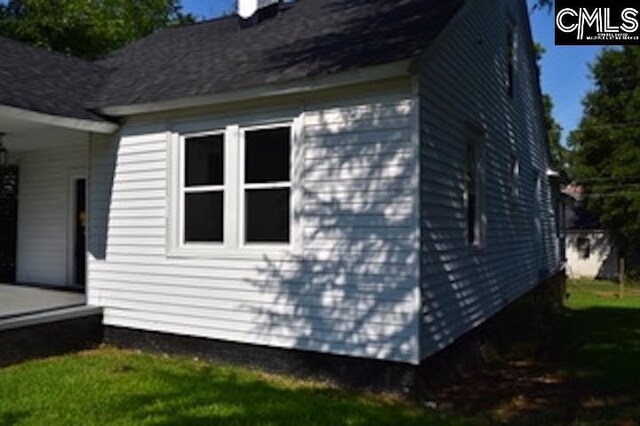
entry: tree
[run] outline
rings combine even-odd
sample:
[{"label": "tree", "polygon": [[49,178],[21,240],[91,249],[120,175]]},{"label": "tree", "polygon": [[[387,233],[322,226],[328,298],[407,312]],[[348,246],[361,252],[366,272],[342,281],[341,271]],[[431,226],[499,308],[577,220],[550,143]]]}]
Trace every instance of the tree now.
[{"label": "tree", "polygon": [[[635,248],[640,246],[640,46],[628,46],[621,48],[605,49],[590,68],[595,87],[583,101],[585,112],[579,127],[570,137],[570,144],[574,151],[572,155],[572,173],[583,186],[589,209],[600,216],[601,222],[612,234],[620,247],[622,261]],[[624,268],[620,272],[624,278]]]},{"label": "tree", "polygon": [[160,28],[194,20],[191,15],[182,13],[179,0],[56,0],[10,0],[4,5],[0,5],[0,34],[9,37],[35,44],[39,46],[88,59],[94,59],[104,55],[134,40],[145,36]]}]

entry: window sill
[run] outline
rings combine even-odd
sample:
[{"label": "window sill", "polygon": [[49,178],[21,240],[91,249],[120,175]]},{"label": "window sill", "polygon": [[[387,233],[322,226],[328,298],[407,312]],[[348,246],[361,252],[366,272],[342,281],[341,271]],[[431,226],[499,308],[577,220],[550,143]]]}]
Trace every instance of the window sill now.
[{"label": "window sill", "polygon": [[468,244],[467,249],[468,249],[468,253],[472,255],[477,255],[484,254],[484,253],[486,249],[486,245],[483,241],[482,243],[478,243]]},{"label": "window sill", "polygon": [[289,259],[293,257],[295,253],[292,247],[288,245],[275,245],[272,247],[262,245],[258,247],[230,248],[220,247],[174,247],[167,250],[167,258],[198,259],[235,259],[258,260],[278,260]]}]

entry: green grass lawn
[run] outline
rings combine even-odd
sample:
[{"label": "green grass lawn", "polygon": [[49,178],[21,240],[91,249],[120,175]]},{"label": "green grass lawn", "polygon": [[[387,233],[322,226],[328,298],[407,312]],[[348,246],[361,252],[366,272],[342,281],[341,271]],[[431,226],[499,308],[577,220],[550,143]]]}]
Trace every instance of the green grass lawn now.
[{"label": "green grass lawn", "polygon": [[633,287],[626,288],[624,298],[619,298],[617,284],[611,282],[580,280],[571,282],[568,288],[569,297],[566,304],[570,309],[564,316],[562,326],[564,333],[557,333],[567,343],[557,345],[565,350],[565,356],[557,367],[566,369],[573,378],[584,385],[583,391],[589,391],[594,395],[591,401],[583,401],[578,414],[588,420],[591,416],[595,420],[630,420],[629,424],[640,424],[640,289]]},{"label": "green grass lawn", "polygon": [[388,424],[411,425],[476,424],[612,424],[629,425],[640,424],[640,289],[629,289],[624,300],[617,297],[617,286],[612,283],[578,281],[570,283],[566,311],[554,320],[546,356],[541,359],[510,359],[480,374],[452,387],[461,397],[450,404],[447,393],[434,394],[441,410],[429,412],[419,404],[401,401],[395,398],[342,391],[329,385],[269,375],[240,368],[223,366],[181,358],[169,358],[105,348],[79,354],[30,362],[0,370],[0,425],[73,425],[77,424],[168,425],[228,424],[235,425],[377,425]]},{"label": "green grass lawn", "polygon": [[640,389],[640,290],[636,287],[626,288],[624,298],[619,297],[617,283],[582,280],[572,282],[569,288],[569,298],[567,304],[571,309],[567,314],[565,320],[566,339],[577,349],[569,353],[572,361],[570,365],[579,374],[608,389]]},{"label": "green grass lawn", "polygon": [[153,425],[345,425],[400,424],[406,425],[431,424],[464,424],[459,421],[453,423],[443,414],[427,414],[425,410],[393,398],[344,392],[326,385],[273,376],[238,368],[220,366],[186,359],[168,358],[106,348],[74,355],[26,363],[0,371],[0,424],[51,425],[90,425],[94,424]]}]

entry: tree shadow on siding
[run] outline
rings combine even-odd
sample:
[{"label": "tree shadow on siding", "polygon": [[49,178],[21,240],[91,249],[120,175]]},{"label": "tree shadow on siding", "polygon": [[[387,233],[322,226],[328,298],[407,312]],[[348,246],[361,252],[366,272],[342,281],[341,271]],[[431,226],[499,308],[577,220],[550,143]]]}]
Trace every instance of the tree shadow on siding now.
[{"label": "tree shadow on siding", "polygon": [[[445,347],[469,329],[477,326],[549,276],[552,269],[548,224],[534,208],[535,167],[541,167],[539,153],[527,144],[542,140],[538,123],[512,107],[494,88],[502,86],[502,71],[506,49],[495,49],[498,32],[479,35],[473,54],[483,58],[476,62],[490,64],[484,75],[495,83],[465,86],[465,112],[452,92],[429,90],[421,106],[423,171],[430,174],[420,183],[424,192],[417,198],[418,184],[407,188],[400,177],[417,175],[415,162],[403,163],[397,175],[380,180],[380,173],[393,162],[396,147],[381,138],[370,143],[393,151],[370,156],[363,144],[348,145],[349,132],[368,132],[368,120],[377,120],[382,110],[373,109],[369,119],[341,111],[343,127],[336,126],[320,113],[324,133],[344,141],[340,148],[350,153],[338,159],[339,151],[330,152],[317,163],[310,162],[303,177],[305,216],[323,218],[319,230],[306,225],[304,246],[323,245],[325,251],[309,250],[297,258],[291,271],[285,262],[269,261],[264,281],[254,283],[262,292],[277,292],[274,306],[259,309],[258,336],[278,335],[297,348],[408,361],[422,328],[422,355],[429,355]],[[274,54],[274,64],[296,66],[312,61],[329,69],[363,65],[348,55],[350,44],[357,43],[362,59],[398,42],[398,34],[414,31],[416,2],[386,5],[399,26],[381,24],[391,15],[353,16],[345,32],[327,34],[294,47],[289,62]],[[483,220],[487,238],[484,249],[468,248],[464,202],[466,143],[470,137],[486,141],[485,199],[491,200]],[[365,158],[371,161],[356,179],[347,173],[335,182],[342,192],[353,187],[352,198],[387,191],[379,201],[358,206],[328,190],[309,189],[308,178],[331,168],[349,171]],[[509,150],[503,148],[509,143],[520,144],[519,160],[523,168],[519,199],[514,202],[509,192]],[[335,13],[349,13],[364,2],[329,2]],[[431,80],[454,86],[464,83],[455,72],[450,78],[434,73]],[[412,215],[399,211],[405,197],[413,198]],[[422,242],[416,225],[418,209],[423,211],[420,227]],[[468,125],[480,129],[480,136],[469,136]],[[376,226],[362,226],[361,218],[372,218]],[[416,299],[419,279],[423,284],[422,301]],[[517,89],[528,95],[534,93],[529,86]],[[358,37],[373,35],[369,44]],[[523,108],[527,100],[516,107]]]},{"label": "tree shadow on siding", "polygon": [[259,269],[260,279],[250,282],[272,302],[259,308],[246,306],[256,314],[255,334],[259,341],[272,341],[300,349],[366,357],[405,361],[415,359],[418,329],[418,260],[419,240],[417,210],[417,169],[411,131],[411,100],[396,100],[371,104],[366,103],[309,113],[296,164],[305,164],[295,172],[294,189],[301,197],[294,220],[299,231],[301,250],[289,259],[281,261],[265,257],[265,266]]},{"label": "tree shadow on siding", "polygon": [[[508,303],[498,284],[498,278],[481,256],[472,253],[465,259],[457,258],[455,250],[466,243],[464,203],[464,162],[466,147],[462,144],[452,147],[446,160],[450,166],[440,176],[453,184],[448,188],[419,195],[417,148],[411,134],[411,101],[396,101],[323,110],[307,114],[307,132],[304,136],[304,168],[293,182],[302,182],[303,199],[298,211],[304,231],[301,253],[286,261],[271,260],[267,255],[260,279],[252,281],[252,285],[274,302],[259,308],[246,305],[256,316],[255,336],[258,341],[272,341],[299,349],[415,363],[452,343],[464,332],[480,324],[489,313],[482,299],[497,298],[495,312]],[[420,206],[423,210],[422,225],[418,218]],[[467,135],[462,130],[458,139],[464,141]],[[423,138],[432,142],[426,128]],[[443,213],[448,215],[444,224],[441,219]]]}]

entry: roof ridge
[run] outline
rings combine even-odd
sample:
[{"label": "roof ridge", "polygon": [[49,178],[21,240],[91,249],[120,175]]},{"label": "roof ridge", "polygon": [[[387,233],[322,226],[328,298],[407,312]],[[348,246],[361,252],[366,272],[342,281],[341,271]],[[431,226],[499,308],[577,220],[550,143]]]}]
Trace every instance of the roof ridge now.
[{"label": "roof ridge", "polygon": [[217,23],[236,18],[238,16],[234,14],[232,15],[226,15],[203,20],[175,25],[171,25],[166,27],[160,28],[145,36],[134,40],[100,57],[96,58],[93,62],[100,62],[108,60],[119,55],[123,51],[131,47],[152,37],[154,37],[169,31],[183,30],[183,29],[206,25],[209,24]]},{"label": "roof ridge", "polygon": [[[118,56],[121,52],[138,43],[146,40],[151,37],[157,36],[170,31],[176,31],[196,27],[220,23],[227,21],[240,19],[238,13],[232,13],[230,14],[224,14],[220,16],[175,25],[171,25],[166,27],[160,28],[153,32],[143,37],[133,40],[125,45],[96,59],[97,62],[106,61],[114,57]],[[283,5],[283,10],[287,10],[293,7],[293,5],[305,1],[303,0],[284,0]]]}]

